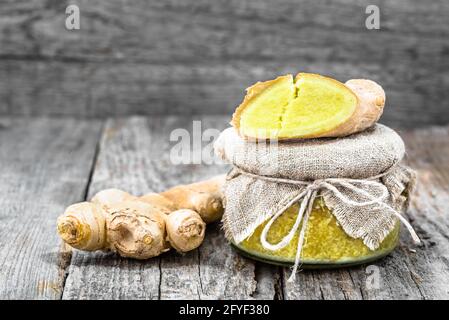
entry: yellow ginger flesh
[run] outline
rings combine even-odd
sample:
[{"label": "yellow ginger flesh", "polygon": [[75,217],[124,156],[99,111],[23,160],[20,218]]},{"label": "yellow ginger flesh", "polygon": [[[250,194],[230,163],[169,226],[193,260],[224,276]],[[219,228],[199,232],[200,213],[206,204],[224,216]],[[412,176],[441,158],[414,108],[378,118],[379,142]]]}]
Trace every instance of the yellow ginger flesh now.
[{"label": "yellow ginger flesh", "polygon": [[248,89],[247,96],[234,115],[233,124],[243,136],[262,139],[275,138],[282,140],[299,138],[316,137],[336,129],[350,119],[354,113],[358,103],[357,96],[347,87],[342,83],[333,79],[314,74],[300,73],[295,79],[290,75],[282,76],[270,81],[259,83]]}]

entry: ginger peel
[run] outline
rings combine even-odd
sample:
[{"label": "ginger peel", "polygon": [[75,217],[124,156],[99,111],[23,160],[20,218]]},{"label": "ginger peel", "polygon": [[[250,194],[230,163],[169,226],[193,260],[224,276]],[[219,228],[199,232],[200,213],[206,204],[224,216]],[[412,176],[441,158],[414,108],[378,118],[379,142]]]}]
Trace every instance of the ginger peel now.
[{"label": "ginger peel", "polygon": [[159,194],[162,196],[176,204],[178,209],[189,209],[197,212],[206,223],[210,223],[219,220],[223,213],[222,195],[220,190],[226,179],[225,175],[219,175],[211,179],[187,185],[182,185],[174,187]]},{"label": "ginger peel", "polygon": [[[124,191],[117,189],[108,189],[100,191],[92,198],[91,202],[82,202],[68,207],[62,216],[57,219],[58,232],[63,240],[74,248],[87,251],[104,250],[111,250],[117,252],[121,256],[139,259],[147,259],[158,255],[168,250],[172,247],[182,253],[195,249],[203,242],[205,230],[205,222],[211,222],[220,218],[223,212],[220,189],[226,178],[222,175],[208,180],[188,185],[177,186],[160,194],[150,193],[140,197],[136,197]],[[201,214],[207,218],[203,221]]]},{"label": "ginger peel", "polygon": [[203,242],[205,234],[206,224],[197,212],[187,209],[180,209],[169,214],[166,219],[167,223],[167,238],[172,247],[176,249],[179,252],[185,252],[190,251],[198,247]]},{"label": "ginger peel", "polygon": [[126,192],[122,190],[114,188],[109,188],[111,189],[106,189],[102,190],[95,194],[91,200],[91,202],[96,203],[100,205],[106,210],[108,210],[110,206],[125,201],[129,201],[136,200],[137,198]]},{"label": "ginger peel", "polygon": [[88,202],[81,202],[70,206],[66,209],[63,215],[58,218],[57,223],[57,229],[60,236],[66,243],[75,248],[88,251],[100,250],[106,246],[106,214],[103,208],[99,204]]},{"label": "ginger peel", "polygon": [[382,88],[373,81],[360,79],[350,80],[344,84],[334,79],[315,74],[299,73],[294,79],[292,75],[282,76],[270,81],[259,82],[247,89],[247,94],[240,106],[236,109],[231,123],[237,130],[241,136],[251,139],[260,140],[268,139],[289,140],[324,137],[339,137],[362,131],[373,125],[378,120],[382,113],[385,101],[385,94]]},{"label": "ginger peel", "polygon": [[156,211],[147,203],[140,201],[126,201],[112,205],[110,209],[110,217],[108,227],[107,225],[108,240],[113,250],[117,252],[124,257],[129,257],[139,259],[145,259],[157,256],[161,253],[170,250],[166,241],[166,229],[164,216],[160,212]]}]

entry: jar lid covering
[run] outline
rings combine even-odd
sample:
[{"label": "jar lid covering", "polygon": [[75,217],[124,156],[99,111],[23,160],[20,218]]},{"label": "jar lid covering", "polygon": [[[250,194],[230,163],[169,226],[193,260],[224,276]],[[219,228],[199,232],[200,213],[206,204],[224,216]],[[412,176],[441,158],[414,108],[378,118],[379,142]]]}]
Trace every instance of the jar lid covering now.
[{"label": "jar lid covering", "polygon": [[243,170],[257,175],[298,180],[312,180],[330,178],[347,178],[362,179],[371,177],[385,172],[396,165],[404,157],[405,147],[402,139],[395,131],[381,124],[377,124],[371,128],[363,132],[346,137],[338,138],[325,138],[301,140],[293,142],[285,142],[269,141],[257,142],[246,140],[239,136],[234,128],[228,128],[221,133],[214,146],[216,154],[229,163]]}]

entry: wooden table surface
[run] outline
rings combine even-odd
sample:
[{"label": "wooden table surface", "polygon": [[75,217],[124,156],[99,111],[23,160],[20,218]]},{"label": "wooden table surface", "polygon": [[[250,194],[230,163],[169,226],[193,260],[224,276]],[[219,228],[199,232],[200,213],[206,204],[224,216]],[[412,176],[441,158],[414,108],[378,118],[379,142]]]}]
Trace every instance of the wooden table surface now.
[{"label": "wooden table surface", "polygon": [[423,241],[423,246],[415,247],[403,229],[400,246],[389,256],[372,264],[378,267],[380,278],[378,289],[368,284],[373,269],[363,266],[344,269],[299,272],[295,284],[287,283],[289,269],[256,263],[237,254],[226,242],[219,224],[210,225],[203,246],[183,256],[172,252],[147,261],[137,261],[118,257],[112,253],[87,253],[73,250],[62,244],[56,232],[56,218],[69,204],[87,199],[103,188],[118,187],[136,194],[161,190],[180,183],[187,183],[227,171],[227,166],[194,164],[173,166],[170,161],[170,149],[177,142],[170,142],[170,133],[176,128],[192,129],[192,120],[202,120],[202,130],[210,128],[224,129],[227,125],[229,116],[184,117],[134,117],[111,120],[79,120],[67,118],[1,118],[0,124],[0,299],[276,299],[422,299],[449,298],[449,127],[436,127],[403,131],[398,131],[407,144],[407,162],[418,171],[420,181],[407,216]]}]

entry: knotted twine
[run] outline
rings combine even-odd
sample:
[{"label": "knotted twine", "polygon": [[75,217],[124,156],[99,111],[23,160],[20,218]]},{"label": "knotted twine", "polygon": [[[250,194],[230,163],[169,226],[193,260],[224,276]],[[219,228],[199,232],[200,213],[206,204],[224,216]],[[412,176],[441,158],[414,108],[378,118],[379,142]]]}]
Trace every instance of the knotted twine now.
[{"label": "knotted twine", "polygon": [[[400,213],[408,204],[408,196],[415,182],[415,176],[412,170],[399,164],[405,152],[402,140],[393,130],[381,125],[376,125],[373,129],[346,138],[336,139],[316,139],[293,143],[281,143],[274,149],[270,146],[242,140],[232,128],[225,130],[220,136],[215,145],[216,153],[234,166],[224,187],[225,202],[224,227],[226,236],[237,244],[250,236],[259,225],[268,220],[262,232],[260,241],[264,248],[270,250],[278,250],[288,245],[298,230],[302,222],[292,275],[289,280],[293,280],[301,261],[301,255],[307,225],[315,198],[321,196],[345,232],[353,238],[360,238],[372,250],[377,249],[384,238],[390,233],[398,219],[406,226],[414,241],[419,243],[419,239],[412,227]],[[267,241],[267,235],[273,223],[290,207],[296,203],[300,203],[296,221],[286,236],[278,244],[272,244]]]}]

